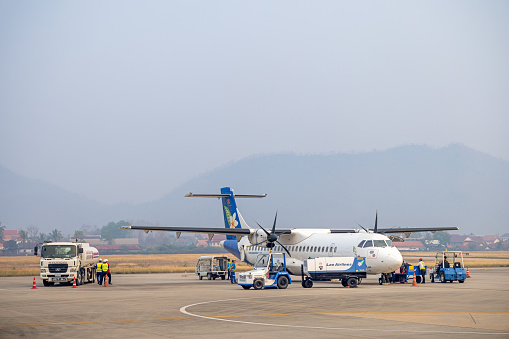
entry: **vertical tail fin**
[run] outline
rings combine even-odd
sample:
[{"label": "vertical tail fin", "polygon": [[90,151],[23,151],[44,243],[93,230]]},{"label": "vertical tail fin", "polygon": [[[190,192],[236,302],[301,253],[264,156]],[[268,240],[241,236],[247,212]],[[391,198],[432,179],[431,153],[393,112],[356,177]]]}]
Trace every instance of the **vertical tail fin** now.
[{"label": "vertical tail fin", "polygon": [[[235,196],[232,189],[228,187],[221,188],[222,199],[223,213],[225,225],[226,228],[249,228],[249,227],[242,217],[236,206]],[[235,235],[227,235],[227,239],[235,239]],[[223,196],[227,194],[229,196]]]},{"label": "vertical tail fin", "polygon": [[[236,204],[235,197],[240,198],[262,198],[266,196],[266,194],[260,195],[236,195],[230,187],[222,187],[221,190],[221,194],[196,194],[190,193],[186,194],[186,197],[197,197],[220,198],[222,199],[223,213],[225,225],[225,228],[243,228],[247,229],[250,228],[245,221],[237,208]],[[227,239],[235,239],[235,235],[227,235]]]}]

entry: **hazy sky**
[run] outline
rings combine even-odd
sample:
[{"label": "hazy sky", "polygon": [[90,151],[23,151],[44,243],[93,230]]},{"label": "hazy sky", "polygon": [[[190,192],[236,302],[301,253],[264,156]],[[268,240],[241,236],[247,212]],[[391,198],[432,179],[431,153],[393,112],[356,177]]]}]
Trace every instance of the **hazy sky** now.
[{"label": "hazy sky", "polygon": [[253,154],[281,152],[316,153],[371,151],[407,144],[443,146],[457,142],[509,161],[509,1],[255,1],[0,1],[0,164],[24,176],[42,179],[102,202],[141,202],[159,198],[187,180],[206,171]]}]

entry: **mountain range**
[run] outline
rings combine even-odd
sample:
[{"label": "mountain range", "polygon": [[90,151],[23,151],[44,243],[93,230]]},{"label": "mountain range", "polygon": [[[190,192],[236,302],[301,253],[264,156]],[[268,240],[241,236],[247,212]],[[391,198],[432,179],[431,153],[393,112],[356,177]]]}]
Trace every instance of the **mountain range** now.
[{"label": "mountain range", "polygon": [[256,226],[255,220],[263,226],[271,227],[277,209],[278,213],[277,227],[286,228],[355,228],[359,224],[372,229],[377,209],[379,227],[458,226],[461,234],[501,234],[509,232],[509,163],[459,144],[437,149],[415,144],[382,151],[354,154],[305,155],[291,154],[275,154],[251,156],[205,173],[188,181],[158,200],[136,205],[123,204],[105,205],[40,180],[25,178],[0,165],[0,220],[7,229],[21,229],[33,224],[45,233],[54,227],[70,234],[84,224],[102,226],[110,221],[127,220],[137,224],[223,227],[221,204],[216,199],[184,198],[185,193],[218,193],[221,187],[230,186],[239,194],[268,194],[264,199],[237,199],[237,205],[248,224]]}]

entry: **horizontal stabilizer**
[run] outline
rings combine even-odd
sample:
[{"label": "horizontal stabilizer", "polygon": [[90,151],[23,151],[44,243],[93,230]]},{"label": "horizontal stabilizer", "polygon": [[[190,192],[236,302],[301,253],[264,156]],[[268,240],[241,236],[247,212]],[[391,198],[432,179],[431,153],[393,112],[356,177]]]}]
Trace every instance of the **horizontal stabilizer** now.
[{"label": "horizontal stabilizer", "polygon": [[[231,195],[229,194],[197,194],[190,192],[185,195],[185,197],[194,197],[211,198],[215,198],[230,197]],[[259,195],[250,195],[232,194],[236,198],[263,198],[267,196],[267,194]]]}]

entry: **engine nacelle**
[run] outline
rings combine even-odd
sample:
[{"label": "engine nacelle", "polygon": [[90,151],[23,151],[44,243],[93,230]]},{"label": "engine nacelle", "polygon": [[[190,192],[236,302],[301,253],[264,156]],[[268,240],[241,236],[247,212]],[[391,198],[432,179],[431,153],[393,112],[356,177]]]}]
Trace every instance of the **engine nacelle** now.
[{"label": "engine nacelle", "polygon": [[252,245],[262,243],[262,242],[267,240],[267,234],[261,229],[259,229],[255,232],[247,236],[251,244]]}]

